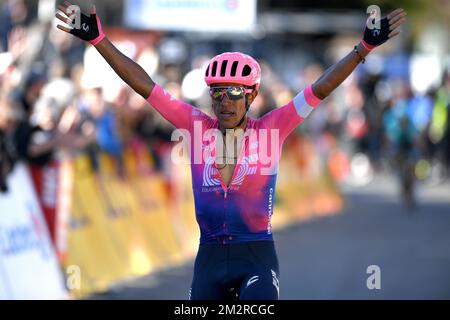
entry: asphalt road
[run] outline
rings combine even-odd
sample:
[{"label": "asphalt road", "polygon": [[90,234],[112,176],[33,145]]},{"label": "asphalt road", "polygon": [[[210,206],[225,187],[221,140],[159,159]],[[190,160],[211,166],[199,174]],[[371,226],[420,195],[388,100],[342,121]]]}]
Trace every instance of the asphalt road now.
[{"label": "asphalt road", "polygon": [[[450,183],[436,186],[419,186],[417,192],[420,206],[413,212],[407,211],[402,205],[397,195],[395,181],[386,176],[378,176],[372,183],[364,187],[341,187],[345,200],[345,208],[334,216],[320,217],[287,228],[274,233],[280,264],[280,299],[450,299]],[[187,299],[193,267],[193,260],[182,266],[116,285],[111,291],[91,297],[95,299]],[[373,273],[367,274],[367,268],[374,265],[379,267],[379,289],[368,289],[367,280]]]}]

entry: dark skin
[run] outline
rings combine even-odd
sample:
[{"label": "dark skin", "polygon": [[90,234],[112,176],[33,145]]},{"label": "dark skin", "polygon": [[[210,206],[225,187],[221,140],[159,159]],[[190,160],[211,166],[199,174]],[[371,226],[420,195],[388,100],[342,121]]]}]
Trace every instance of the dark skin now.
[{"label": "dark skin", "polygon": [[[131,88],[145,99],[149,97],[155,84],[148,74],[135,62],[123,54],[106,37],[95,46],[95,47],[113,69]],[[353,50],[338,62],[325,71],[323,75],[312,85],[313,94],[320,99],[324,99],[348,77],[354,70],[360,62],[360,58]],[[213,109],[219,121],[219,128],[223,131],[229,128],[234,128],[245,113],[245,100],[241,99],[237,101],[230,101],[225,97],[221,104],[213,103]],[[402,9],[396,9],[387,15],[390,26],[390,31],[389,38],[393,38],[400,33],[399,27],[406,21],[406,12]],[[65,23],[69,23],[67,8],[72,4],[65,0],[65,4],[57,7],[63,14],[57,12],[56,16],[59,20]],[[235,163],[226,166],[220,171],[227,186],[234,170]],[[367,56],[369,52],[362,44],[358,44],[358,50],[363,57]],[[231,111],[235,113],[232,117],[224,117],[219,114],[223,110]],[[70,28],[59,24],[57,27],[64,32],[70,33]],[[249,103],[251,104],[258,93],[255,91],[249,95]],[[91,6],[90,13],[96,13],[95,6]],[[244,129],[247,121],[246,119],[239,128]],[[230,84],[224,83],[221,86]]]},{"label": "dark skin", "polygon": [[[247,121],[245,105],[245,98],[238,100],[232,101],[226,96],[219,102],[212,100],[212,108],[216,116],[219,121],[219,128],[224,134],[227,129],[239,129],[237,128],[245,129]],[[220,83],[211,85],[211,87],[222,87],[241,86],[240,84],[232,83]],[[247,94],[248,103],[251,104],[257,96],[258,92],[254,89],[251,93]],[[233,113],[231,117],[222,116],[222,112],[231,112]],[[241,120],[245,115],[245,119],[239,127],[237,126]]]}]

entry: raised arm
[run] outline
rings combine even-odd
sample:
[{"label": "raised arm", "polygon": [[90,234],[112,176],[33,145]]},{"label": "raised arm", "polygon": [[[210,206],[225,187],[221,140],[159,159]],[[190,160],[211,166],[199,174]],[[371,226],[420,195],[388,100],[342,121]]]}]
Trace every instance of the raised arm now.
[{"label": "raised arm", "polygon": [[114,70],[132,89],[146,99],[149,97],[154,86],[154,82],[141,66],[123,54],[106,38],[100,42],[95,46],[98,51],[105,59]]},{"label": "raised arm", "polygon": [[[141,66],[120,52],[109,40],[104,33],[101,26],[100,20],[96,14],[95,6],[91,6],[90,15],[88,16],[80,12],[80,24],[78,28],[71,28],[61,25],[56,26],[61,30],[71,34],[94,45],[95,47],[117,74],[136,92],[146,99],[150,96],[154,86],[154,82]],[[72,4],[66,1],[65,4],[57,7],[62,12],[55,15],[61,21],[71,26],[74,25],[69,18],[75,13],[71,9]]]},{"label": "raised arm", "polygon": [[347,78],[361,61],[363,61],[373,48],[382,44],[391,38],[399,34],[400,32],[399,28],[405,21],[406,12],[402,9],[396,9],[380,21],[381,27],[380,29],[370,29],[366,26],[362,41],[358,44],[354,50],[338,62],[325,71],[325,72],[312,86],[312,90],[315,96],[320,99],[324,99]]},{"label": "raised arm", "polygon": [[57,18],[72,27],[60,25],[56,26],[61,30],[71,34],[83,40],[87,41],[94,46],[116,73],[119,76],[136,92],[149,102],[162,116],[176,127],[187,129],[191,128],[192,118],[194,114],[199,116],[208,117],[199,110],[193,111],[194,107],[182,101],[175,99],[161,87],[155,84],[148,74],[139,65],[119,51],[108,39],[102,29],[100,20],[96,14],[95,6],[92,6],[89,17],[79,11],[79,26],[75,25],[77,18],[73,24],[70,17],[75,13],[71,10],[79,7],[72,7],[71,3],[65,1],[64,6],[57,6],[61,13],[56,14]]}]

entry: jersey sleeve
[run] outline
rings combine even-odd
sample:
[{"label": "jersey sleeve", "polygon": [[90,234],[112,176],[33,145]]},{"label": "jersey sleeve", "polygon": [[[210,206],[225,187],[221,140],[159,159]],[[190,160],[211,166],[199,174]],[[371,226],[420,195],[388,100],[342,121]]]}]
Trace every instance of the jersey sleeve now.
[{"label": "jersey sleeve", "polygon": [[189,104],[182,101],[176,99],[160,86],[161,85],[156,84],[155,85],[150,95],[147,100],[163,117],[177,128],[190,130],[193,119],[193,115],[197,117],[201,114],[204,117],[209,117],[197,108]]},{"label": "jersey sleeve", "polygon": [[321,101],[320,99],[316,97],[312,91],[312,87],[308,86],[303,90],[289,103],[266,114],[261,120],[266,128],[279,129],[279,137],[283,142],[289,134],[299,125],[300,125]]}]

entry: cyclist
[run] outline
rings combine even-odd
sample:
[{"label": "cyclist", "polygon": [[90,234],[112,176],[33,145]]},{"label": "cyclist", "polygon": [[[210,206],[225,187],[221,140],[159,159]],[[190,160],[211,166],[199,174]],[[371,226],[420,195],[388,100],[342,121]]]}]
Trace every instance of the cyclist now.
[{"label": "cyclist", "polygon": [[409,95],[409,88],[404,84],[400,82],[397,86],[399,90],[398,97],[395,97],[390,108],[383,113],[382,124],[385,133],[387,154],[393,169],[398,175],[402,200],[407,209],[414,209],[416,205],[416,200],[414,196],[415,174],[415,166],[418,156],[417,152],[420,139],[420,132],[414,124],[412,110],[412,99]]},{"label": "cyclist", "polygon": [[[141,67],[123,54],[109,41],[102,30],[100,20],[93,5],[89,16],[81,13],[80,29],[59,25],[58,28],[91,43],[125,82],[152,105],[166,119],[190,137],[191,146],[190,151],[192,178],[196,216],[201,232],[200,244],[195,263],[190,299],[227,299],[236,295],[241,299],[279,299],[278,262],[275,250],[270,222],[273,210],[276,174],[283,141],[308,115],[318,104],[346,79],[371,50],[399,33],[398,27],[405,21],[406,13],[401,9],[397,9],[381,20],[379,29],[374,30],[366,28],[363,38],[347,56],[330,68],[313,84],[304,89],[288,104],[276,109],[259,119],[248,117],[247,112],[258,93],[261,76],[259,64],[251,57],[241,53],[229,52],[213,57],[206,71],[205,80],[209,87],[215,118],[210,117],[191,105],[175,99],[151,79]],[[56,15],[59,20],[71,25],[69,8],[71,4],[67,2],[59,8],[61,12]],[[215,139],[204,139],[195,135],[197,131],[206,132],[213,130]],[[275,150],[268,161],[262,157],[268,149]],[[200,138],[201,142],[200,149],[195,147]],[[205,155],[198,159],[198,150]],[[229,150],[240,150],[237,155]],[[219,146],[225,145],[225,153]]]}]

